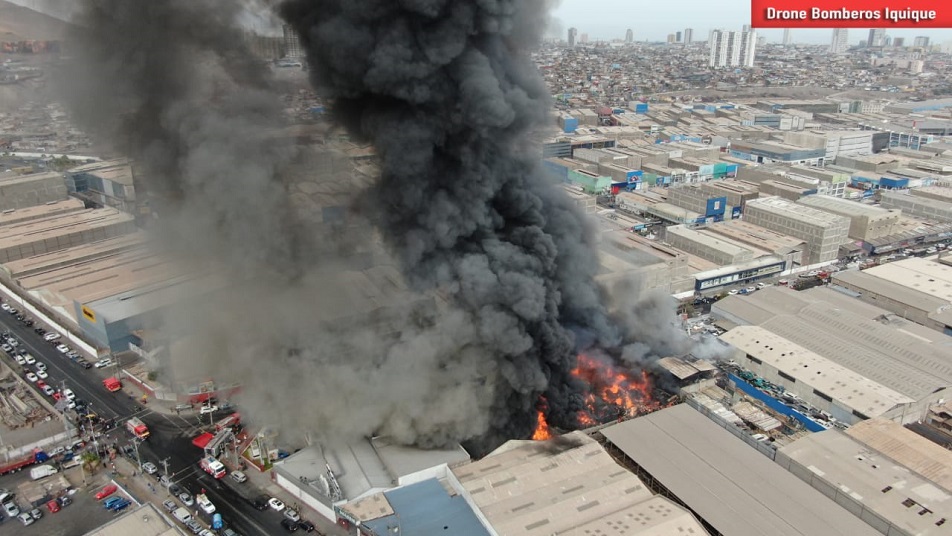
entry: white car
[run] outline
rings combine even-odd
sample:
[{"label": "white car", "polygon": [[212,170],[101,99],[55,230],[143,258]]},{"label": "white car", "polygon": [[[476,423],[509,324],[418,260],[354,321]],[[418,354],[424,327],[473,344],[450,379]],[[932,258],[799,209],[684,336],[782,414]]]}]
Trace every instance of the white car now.
[{"label": "white car", "polygon": [[50,333],[45,334],[43,338],[47,341],[53,341],[58,339],[62,337],[61,336],[60,334],[54,332],[50,332]]},{"label": "white car", "polygon": [[60,344],[56,346],[57,351],[64,354],[69,352],[70,348],[66,345],[64,344]]},{"label": "white car", "polygon": [[280,512],[285,509],[285,504],[277,498],[272,498],[268,500],[268,504],[274,511]]},{"label": "white car", "polygon": [[47,370],[48,367],[45,364],[41,362],[36,362],[35,364],[35,368],[38,370]]},{"label": "white car", "polygon": [[38,380],[38,376],[35,373],[31,372],[27,372],[25,376],[27,380],[34,383]]},{"label": "white car", "polygon": [[26,363],[24,356],[18,354],[14,356],[16,361],[19,365],[25,365]]},{"label": "white car", "polygon": [[30,354],[25,354],[24,356],[24,360],[27,365],[33,365],[36,363],[36,359]]},{"label": "white car", "polygon": [[296,522],[301,520],[299,513],[292,509],[288,509],[284,511],[284,516],[292,521]]},{"label": "white car", "polygon": [[36,376],[41,379],[47,379],[48,377],[48,373],[44,370],[37,370],[36,372]]},{"label": "white car", "polygon": [[204,415],[213,413],[217,411],[218,411],[218,406],[212,405],[203,405],[200,410],[200,415]]},{"label": "white car", "polygon": [[200,494],[196,496],[196,501],[199,507],[207,514],[212,514],[216,511],[216,507],[204,494]]},{"label": "white car", "polygon": [[75,393],[72,390],[67,388],[62,391],[62,393],[65,397],[67,399],[73,401],[76,397]]},{"label": "white car", "polygon": [[3,344],[0,344],[0,349],[1,349],[8,354],[13,352],[13,347],[10,345],[5,343],[1,343]]},{"label": "white car", "polygon": [[737,295],[739,291],[738,289],[733,289],[728,292],[729,295]]},{"label": "white car", "polygon": [[157,466],[151,462],[146,462],[142,464],[142,467],[145,472],[150,475],[154,475],[158,470]]},{"label": "white car", "polygon": [[103,358],[96,362],[95,365],[96,368],[102,368],[110,366],[113,364],[112,360],[109,358]]},{"label": "white car", "polygon": [[248,479],[246,475],[241,471],[233,471],[230,473],[230,477],[237,482],[240,483],[246,482]]},{"label": "white car", "polygon": [[48,385],[44,385],[42,388],[43,392],[47,395],[52,397],[55,392],[55,391],[52,387]]},{"label": "white car", "polygon": [[1,305],[0,303],[0,309],[1,309],[8,312],[11,310],[11,306],[10,305],[6,303],[2,303]]},{"label": "white car", "polygon": [[13,338],[9,338],[7,341],[10,346],[15,348],[19,346],[19,342],[17,339]]},{"label": "white car", "polygon": [[27,512],[22,512],[24,513],[19,514],[18,519],[22,522],[24,526],[28,526],[34,523],[33,517]]},{"label": "white car", "polygon": [[767,284],[766,284],[762,282],[756,284],[757,288],[760,289],[766,288]]}]

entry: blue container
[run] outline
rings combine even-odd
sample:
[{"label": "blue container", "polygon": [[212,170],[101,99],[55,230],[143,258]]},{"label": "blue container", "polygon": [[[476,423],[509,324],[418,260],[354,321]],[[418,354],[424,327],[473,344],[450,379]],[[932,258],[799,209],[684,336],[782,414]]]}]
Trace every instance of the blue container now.
[{"label": "blue container", "polygon": [[564,120],[563,131],[566,133],[571,133],[578,129],[579,124],[578,119],[574,118],[565,118]]}]

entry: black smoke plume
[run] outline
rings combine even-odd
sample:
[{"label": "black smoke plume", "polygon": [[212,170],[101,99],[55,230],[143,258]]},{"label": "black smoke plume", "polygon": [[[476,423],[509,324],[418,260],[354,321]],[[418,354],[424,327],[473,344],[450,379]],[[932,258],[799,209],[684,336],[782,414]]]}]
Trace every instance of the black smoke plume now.
[{"label": "black smoke plume", "polygon": [[546,119],[550,96],[527,53],[544,31],[545,2],[506,0],[489,2],[470,0],[288,0],[281,5],[281,15],[296,30],[305,46],[313,86],[333,100],[338,119],[375,145],[383,163],[373,205],[385,207],[372,216],[415,290],[441,289],[469,313],[504,382],[493,406],[491,439],[526,436],[533,424],[533,408],[540,393],[545,390],[555,424],[569,424],[573,411],[569,371],[574,367],[579,341],[613,343],[594,278],[598,266],[592,236],[581,215],[545,177],[539,166],[539,149],[528,141]]}]

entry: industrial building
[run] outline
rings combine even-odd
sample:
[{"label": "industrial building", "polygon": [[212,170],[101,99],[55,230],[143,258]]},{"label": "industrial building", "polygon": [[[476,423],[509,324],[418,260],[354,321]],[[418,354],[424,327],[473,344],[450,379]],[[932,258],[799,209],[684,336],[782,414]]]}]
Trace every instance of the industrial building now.
[{"label": "industrial building", "polygon": [[437,479],[430,479],[373,495],[338,507],[338,515],[360,534],[367,536],[390,536],[394,534],[426,535],[449,534],[461,536],[487,536],[491,535],[464,497],[444,486]]},{"label": "industrial building", "polygon": [[771,255],[784,259],[785,263],[784,270],[789,270],[796,266],[804,264],[805,241],[755,225],[745,220],[731,220],[706,226],[702,232],[714,236],[734,242],[758,254],[754,256]]},{"label": "industrial building", "polygon": [[746,202],[759,196],[759,189],[756,184],[738,180],[721,180],[705,182],[700,184],[701,190],[708,193],[712,197],[725,197],[728,206],[738,209],[742,212]]},{"label": "industrial building", "polygon": [[608,289],[619,283],[636,284],[636,287],[629,290],[646,289],[661,289],[669,293],[682,292],[691,289],[692,281],[688,255],[658,242],[629,232],[610,231],[599,234],[600,240],[598,245],[599,271],[595,280]]},{"label": "industrial building", "polygon": [[66,175],[66,183],[69,193],[103,207],[111,207],[135,215],[137,210],[133,168],[132,161],[125,159],[115,159],[83,165],[69,170]]},{"label": "industrial building", "polygon": [[697,292],[704,292],[717,291],[732,285],[753,283],[759,280],[777,276],[786,269],[787,262],[777,256],[770,255],[747,261],[709,270],[698,271],[694,275],[695,285],[693,289]]},{"label": "industrial building", "polygon": [[[767,457],[759,455],[746,443],[686,404],[680,404],[648,415],[606,427],[601,432],[608,441],[607,449],[634,471],[650,489],[676,500],[692,512],[714,533],[726,536],[799,536],[812,535],[835,536],[870,536],[879,534],[817,491],[777,465]],[[671,531],[664,534],[683,534]]]},{"label": "industrial building", "polygon": [[728,241],[719,239],[682,225],[668,226],[665,230],[664,241],[674,247],[691,254],[706,259],[719,265],[729,265],[746,262],[753,260],[753,253],[747,249]]},{"label": "industrial building", "polygon": [[806,247],[803,260],[807,264],[816,264],[836,260],[841,245],[848,241],[850,222],[848,218],[832,214],[807,206],[801,205],[776,197],[769,197],[748,201],[745,211],[745,220],[755,225],[804,240]]},{"label": "industrial building", "polygon": [[883,452],[878,451],[838,430],[827,430],[809,435],[779,449],[774,461],[881,533],[892,536],[918,536],[952,534],[952,528],[945,524],[952,520],[952,493],[940,488]]},{"label": "industrial building", "polygon": [[861,271],[850,271],[835,273],[832,278],[833,283],[857,293],[859,299],[934,330],[952,335],[952,259],[944,256],[927,258],[914,257],[884,264]]},{"label": "industrial building", "polygon": [[464,496],[477,507],[481,518],[499,535],[547,536],[555,534],[623,534],[628,536],[703,535],[709,534],[693,515],[668,498],[653,494],[643,482],[613,459],[598,442],[581,432],[574,432],[545,442],[531,441],[510,441],[480,461],[452,468],[452,475],[462,488]]},{"label": "industrial building", "polygon": [[370,517],[358,519],[341,516],[341,507],[351,502],[380,493],[432,479],[445,480],[449,477],[449,468],[469,461],[470,455],[460,446],[437,450],[429,450],[392,444],[384,438],[373,438],[341,446],[315,445],[307,447],[276,463],[273,470],[274,482],[305,504],[334,522],[345,521],[349,523],[369,521]]},{"label": "industrial building", "polygon": [[113,237],[132,232],[136,229],[134,218],[130,215],[111,208],[102,208],[54,214],[50,216],[13,223],[0,227],[0,264]]},{"label": "industrial building", "polygon": [[881,191],[880,202],[883,208],[896,209],[901,209],[904,214],[910,215],[942,222],[952,222],[952,203],[928,197],[920,196],[900,191]]},{"label": "industrial building", "polygon": [[827,196],[812,195],[799,199],[797,203],[851,219],[848,236],[853,239],[865,241],[891,235],[897,231],[901,214],[900,210],[883,208],[864,204],[854,201]]},{"label": "industrial building", "polygon": [[106,523],[84,534],[84,536],[126,536],[132,534],[139,536],[181,536],[185,533],[177,526],[165,512],[159,510],[157,506],[149,501],[137,506],[129,508]]},{"label": "industrial building", "polygon": [[717,197],[710,194],[708,190],[701,188],[701,184],[686,184],[674,187],[667,190],[667,202],[689,211],[701,214],[707,221],[721,221],[733,217],[729,209],[726,196]]},{"label": "industrial building", "polygon": [[893,421],[882,419],[870,419],[846,429],[846,435],[869,448],[879,452],[916,473],[920,476],[946,491],[952,492],[952,452],[938,444]]},{"label": "industrial building", "polygon": [[930,405],[949,396],[949,388],[952,384],[952,366],[948,362],[948,350],[944,336],[838,291],[822,287],[799,292],[780,287],[769,287],[746,296],[731,296],[712,305],[712,313],[721,327],[730,330],[720,338],[737,349],[734,358],[745,366],[826,411],[840,421],[851,423],[879,415],[907,424],[924,418]]},{"label": "industrial building", "polygon": [[0,211],[19,209],[65,200],[67,196],[67,190],[62,173],[46,172],[23,175],[18,175],[10,173],[0,173]]}]

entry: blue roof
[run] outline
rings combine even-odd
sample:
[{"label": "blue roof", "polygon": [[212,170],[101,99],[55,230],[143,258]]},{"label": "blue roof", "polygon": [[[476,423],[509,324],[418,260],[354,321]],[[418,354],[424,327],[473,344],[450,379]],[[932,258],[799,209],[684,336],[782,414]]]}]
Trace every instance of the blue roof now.
[{"label": "blue roof", "polygon": [[424,481],[384,493],[395,514],[363,522],[362,524],[380,536],[391,534],[392,528],[399,527],[399,534],[417,536],[489,536],[489,532],[482,525],[469,505],[461,496],[451,496],[435,478]]}]

